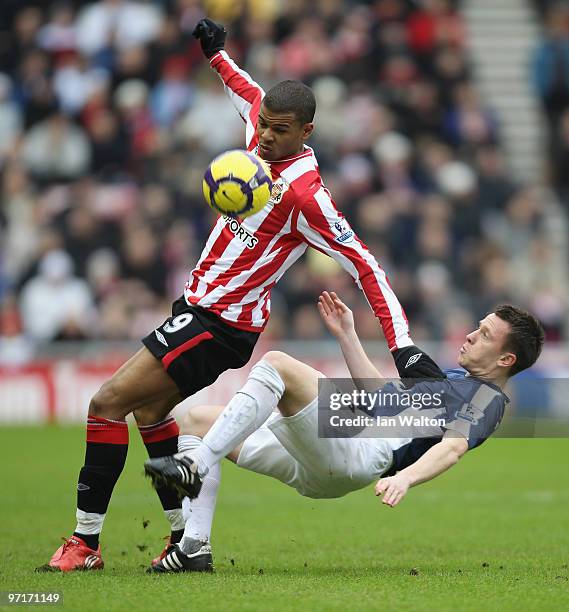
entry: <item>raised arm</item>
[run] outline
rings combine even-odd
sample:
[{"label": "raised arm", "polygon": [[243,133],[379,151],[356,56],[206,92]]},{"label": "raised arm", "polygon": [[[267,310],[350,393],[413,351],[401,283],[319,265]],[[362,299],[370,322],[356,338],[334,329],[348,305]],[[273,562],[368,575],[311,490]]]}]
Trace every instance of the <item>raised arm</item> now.
[{"label": "raised arm", "polygon": [[265,94],[264,90],[252,79],[248,73],[238,67],[224,50],[225,40],[227,33],[223,26],[208,19],[202,19],[195,28],[193,34],[200,42],[204,54],[209,60],[211,65],[218,73],[224,84],[225,90],[235,107],[246,124],[246,142],[248,150],[256,145],[255,129],[261,103]]},{"label": "raised arm", "polygon": [[336,293],[324,291],[319,298],[318,307],[319,312],[327,328],[338,341],[351,376],[358,387],[368,391],[375,391],[378,387],[378,379],[381,378],[381,374],[369,359],[360,341],[355,329],[352,311],[340,300]]},{"label": "raised arm", "polygon": [[447,432],[439,443],[435,444],[420,457],[416,462],[392,476],[379,480],[375,488],[375,494],[379,496],[383,495],[383,503],[392,507],[396,505],[403,499],[409,488],[433,479],[455,465],[468,449],[468,442],[465,438],[453,432]]}]

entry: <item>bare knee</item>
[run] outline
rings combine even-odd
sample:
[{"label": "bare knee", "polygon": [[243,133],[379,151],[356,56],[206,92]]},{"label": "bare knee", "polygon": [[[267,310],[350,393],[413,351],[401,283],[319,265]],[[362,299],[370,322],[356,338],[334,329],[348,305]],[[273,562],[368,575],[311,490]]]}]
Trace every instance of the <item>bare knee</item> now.
[{"label": "bare knee", "polygon": [[224,407],[222,406],[202,406],[191,407],[184,417],[181,424],[180,433],[184,435],[191,435],[203,438],[209,430],[217,418],[221,413]]},{"label": "bare knee", "polygon": [[279,373],[285,384],[290,377],[294,375],[297,369],[295,366],[300,363],[300,362],[284,352],[278,351],[269,351],[263,356],[263,360],[271,364]]},{"label": "bare knee", "polygon": [[165,417],[168,413],[182,398],[176,385],[164,370],[161,363],[144,347],[126,362],[99,390],[92,398],[89,409],[89,414],[115,420],[122,420],[130,413],[134,412],[138,425],[145,425],[153,424]]},{"label": "bare knee", "polygon": [[285,385],[285,391],[277,406],[283,415],[288,416],[295,414],[311,402],[318,395],[318,379],[321,374],[315,369],[283,352],[277,351],[271,351],[265,354],[264,359],[272,365],[279,373]]},{"label": "bare knee", "polygon": [[151,425],[163,419],[179,402],[181,398],[177,392],[147,399],[145,402],[132,400],[132,385],[128,385],[120,378],[113,377],[102,385],[92,398],[89,407],[89,415],[115,420],[123,420],[128,414],[133,413],[139,426]]},{"label": "bare knee", "polygon": [[115,382],[111,379],[102,385],[92,398],[89,407],[89,415],[112,419],[121,419],[125,417],[128,412],[124,412],[124,408],[121,408],[120,393]]},{"label": "bare knee", "polygon": [[114,378],[112,378],[104,383],[91,399],[89,407],[89,415],[115,420],[123,420],[129,414],[133,412],[138,425],[149,425],[158,421],[168,413],[175,404],[171,402],[166,404],[164,400],[158,402],[154,401],[140,407],[129,399],[128,390],[122,382]]}]

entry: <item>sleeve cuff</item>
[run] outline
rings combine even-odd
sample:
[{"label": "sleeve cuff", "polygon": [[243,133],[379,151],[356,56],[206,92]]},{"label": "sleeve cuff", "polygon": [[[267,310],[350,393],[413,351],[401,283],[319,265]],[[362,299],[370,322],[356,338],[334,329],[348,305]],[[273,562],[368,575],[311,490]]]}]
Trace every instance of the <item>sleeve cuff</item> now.
[{"label": "sleeve cuff", "polygon": [[470,449],[470,430],[471,424],[467,422],[462,419],[456,419],[447,423],[444,428],[447,431],[451,431],[457,434],[466,439],[469,444]]},{"label": "sleeve cuff", "polygon": [[221,51],[217,51],[209,60],[211,66],[214,67],[214,64],[218,62],[219,60],[223,59],[221,53]]}]

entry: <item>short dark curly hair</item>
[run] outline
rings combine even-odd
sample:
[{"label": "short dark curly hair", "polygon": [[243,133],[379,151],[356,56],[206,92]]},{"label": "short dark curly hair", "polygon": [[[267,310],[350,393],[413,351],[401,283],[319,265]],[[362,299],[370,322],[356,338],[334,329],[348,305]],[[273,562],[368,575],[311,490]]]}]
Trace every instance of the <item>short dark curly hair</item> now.
[{"label": "short dark curly hair", "polygon": [[509,376],[512,376],[530,367],[535,363],[539,356],[543,347],[545,334],[542,326],[538,319],[530,313],[526,311],[511,305],[505,304],[498,307],[494,312],[501,319],[507,322],[510,326],[510,331],[508,337],[505,342],[504,349],[510,351],[516,355],[516,361],[511,367]]},{"label": "short dark curly hair", "polygon": [[316,102],[314,94],[310,88],[302,82],[293,80],[285,80],[275,85],[268,91],[263,99],[263,104],[270,110],[274,112],[289,112],[294,113],[298,121],[302,124],[311,123],[314,118],[316,106]]}]

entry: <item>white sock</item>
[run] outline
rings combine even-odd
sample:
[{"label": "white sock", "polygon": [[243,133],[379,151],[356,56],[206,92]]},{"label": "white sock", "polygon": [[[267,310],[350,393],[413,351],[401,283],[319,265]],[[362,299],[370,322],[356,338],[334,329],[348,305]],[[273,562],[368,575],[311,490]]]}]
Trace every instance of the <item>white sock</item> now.
[{"label": "white sock", "polygon": [[184,528],[185,523],[182,508],[176,508],[178,509],[165,510],[165,515],[171,526],[171,531],[178,531]]},{"label": "white sock", "polygon": [[105,518],[105,514],[90,513],[77,509],[76,514],[77,524],[75,532],[86,535],[94,535],[99,534],[102,530],[103,523]]},{"label": "white sock", "polygon": [[[193,552],[193,547],[188,546],[190,540],[205,542],[210,542],[212,525],[221,473],[221,465],[218,463],[213,466],[205,477],[198,497],[192,500],[187,497],[183,499],[182,505],[185,523],[184,535],[180,544],[181,550],[187,554]],[[201,445],[203,439],[192,435],[179,435],[178,447],[179,453],[193,450]]]},{"label": "white sock", "polygon": [[203,443],[195,450],[184,453],[191,457],[197,464],[199,473],[202,477],[217,463],[233,450],[266,421],[276,407],[285,390],[285,385],[278,371],[268,361],[262,360],[252,368],[247,381],[241,390],[234,396],[203,439]]}]

